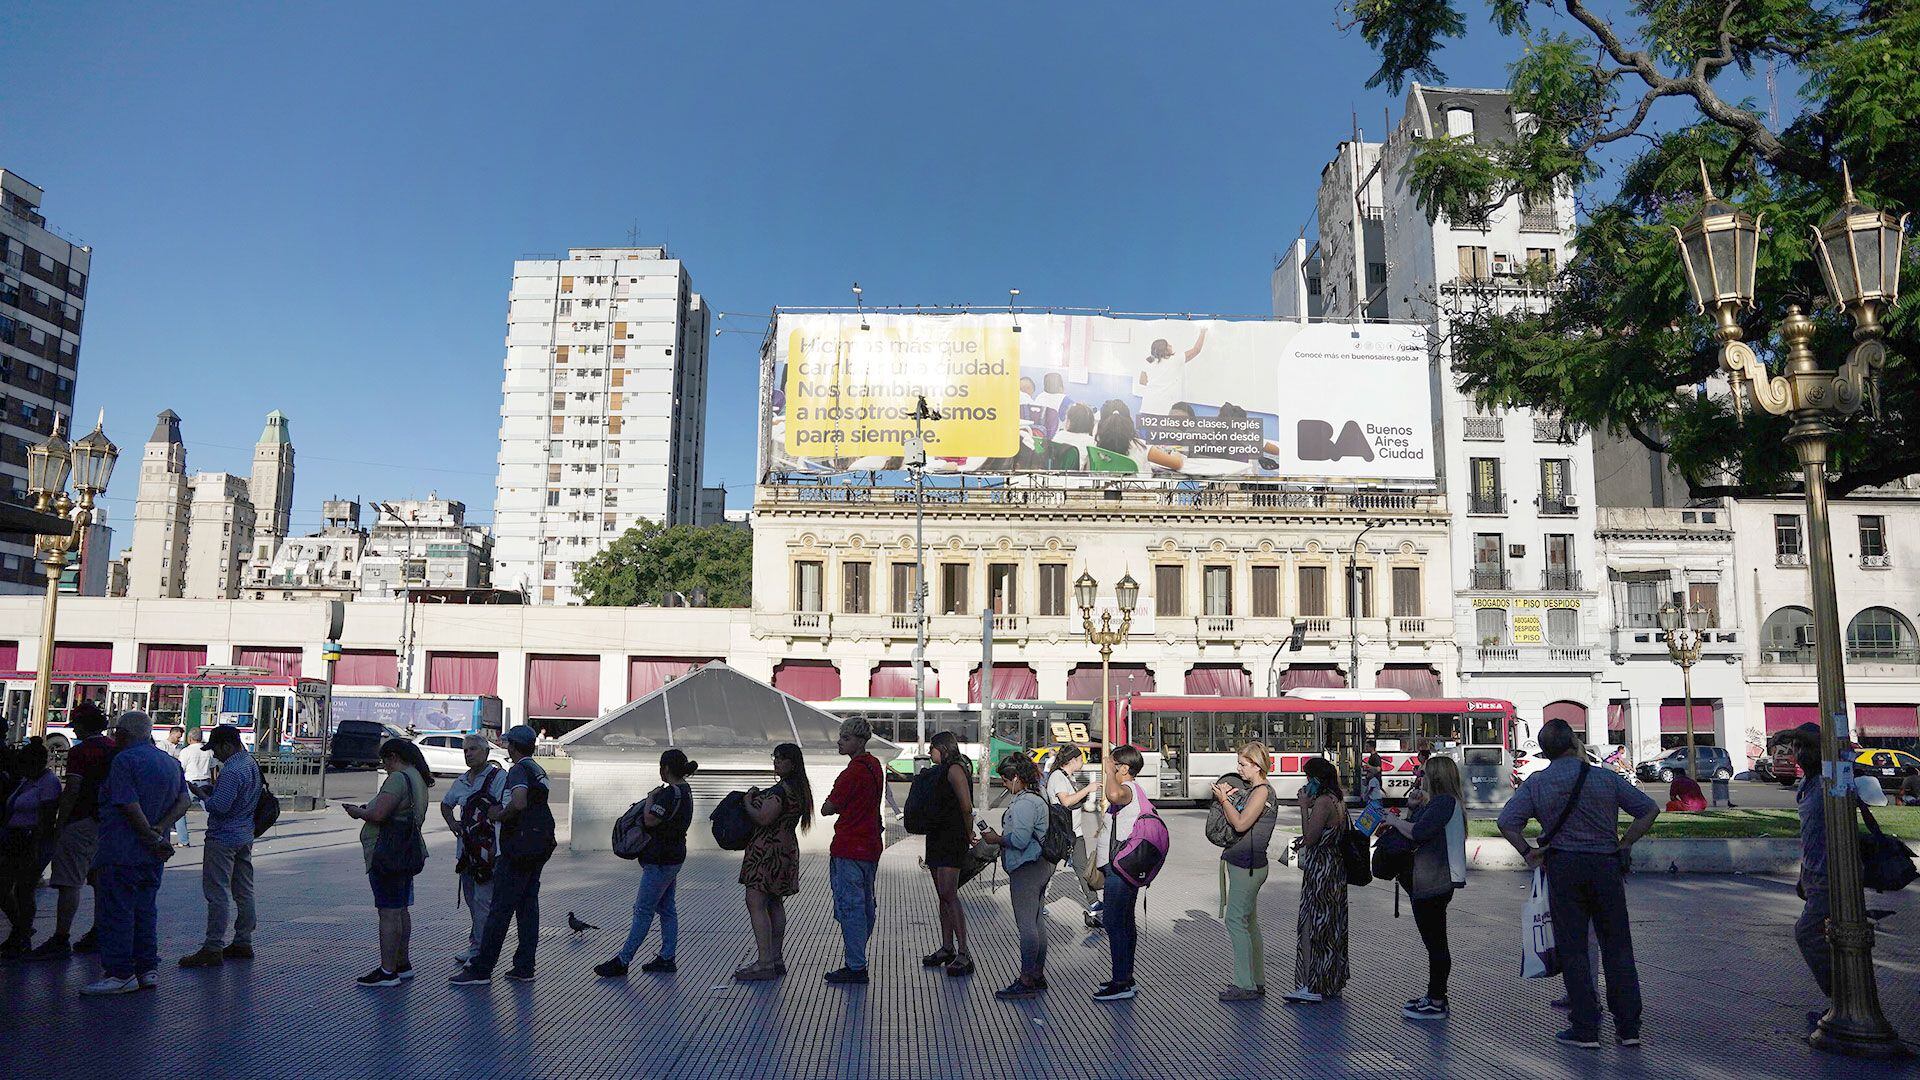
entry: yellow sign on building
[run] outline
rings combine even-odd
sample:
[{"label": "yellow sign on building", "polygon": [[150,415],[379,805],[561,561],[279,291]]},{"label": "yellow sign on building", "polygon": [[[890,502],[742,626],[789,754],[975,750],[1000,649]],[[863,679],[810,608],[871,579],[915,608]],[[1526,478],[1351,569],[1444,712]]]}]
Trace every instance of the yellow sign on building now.
[{"label": "yellow sign on building", "polygon": [[1545,640],[1542,619],[1539,614],[1516,610],[1512,617],[1512,642],[1516,645],[1543,644]]},{"label": "yellow sign on building", "polygon": [[813,321],[790,332],[787,345],[783,446],[788,455],[821,459],[902,456],[915,430],[913,411],[922,395],[942,419],[924,423],[928,456],[952,458],[1012,457],[1020,447],[1020,336],[1009,328],[968,319],[876,320],[866,328],[854,320]]}]

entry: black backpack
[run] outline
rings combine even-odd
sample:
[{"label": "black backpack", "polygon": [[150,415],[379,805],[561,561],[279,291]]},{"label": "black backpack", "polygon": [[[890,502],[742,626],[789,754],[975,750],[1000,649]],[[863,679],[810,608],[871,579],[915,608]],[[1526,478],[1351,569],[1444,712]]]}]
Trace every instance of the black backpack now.
[{"label": "black backpack", "polygon": [[[655,796],[651,792],[640,800],[632,804],[615,823],[612,833],[612,849],[617,858],[638,860],[654,846],[656,832],[647,828],[644,822],[644,814]],[[679,811],[679,793],[672,785],[663,785],[671,799],[671,808],[660,822],[662,826],[667,826]]]},{"label": "black backpack", "polygon": [[503,857],[523,861],[544,860],[550,857],[557,847],[556,825],[549,803],[549,789],[543,778],[543,782],[528,785],[528,805],[516,816],[501,823],[500,853]]},{"label": "black backpack", "polygon": [[1349,823],[1342,831],[1341,850],[1349,886],[1368,886],[1373,880],[1370,837],[1356,829]]},{"label": "black backpack", "polygon": [[263,777],[261,781],[260,790],[253,814],[253,835],[256,839],[260,837],[277,823],[283,806],[267,785]]},{"label": "black backpack", "polygon": [[746,812],[746,792],[736,790],[728,793],[716,806],[710,815],[713,834],[718,846],[724,850],[737,851],[745,849],[754,832],[754,824]]},{"label": "black backpack", "polygon": [[[1242,834],[1234,829],[1226,814],[1225,807],[1216,799],[1211,802],[1206,819],[1205,834],[1209,842],[1215,846],[1224,849],[1229,848],[1240,839]],[[1235,772],[1220,776],[1217,782],[1226,784],[1243,794],[1251,789],[1245,780]]]},{"label": "black backpack", "polygon": [[1047,828],[1041,839],[1041,856],[1046,861],[1057,865],[1070,857],[1075,839],[1072,811],[1056,801],[1048,801],[1048,819]]},{"label": "black backpack", "polygon": [[924,835],[941,825],[939,814],[944,801],[942,793],[946,786],[946,765],[930,765],[916,774],[911,784],[903,813],[903,826],[909,834]]}]

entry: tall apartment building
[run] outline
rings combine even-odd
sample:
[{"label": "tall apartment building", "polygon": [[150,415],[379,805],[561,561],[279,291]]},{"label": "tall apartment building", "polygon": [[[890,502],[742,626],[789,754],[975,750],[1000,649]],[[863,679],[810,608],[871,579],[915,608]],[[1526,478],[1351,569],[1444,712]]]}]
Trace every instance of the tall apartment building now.
[{"label": "tall apartment building", "polygon": [[305,600],[309,599],[352,600],[359,592],[361,567],[367,546],[367,535],[360,525],[361,505],[357,500],[333,498],[323,501],[323,527],[318,533],[285,539],[271,554],[269,563],[254,562],[246,590],[253,599]]},{"label": "tall apartment building", "polygon": [[158,414],[155,428],[143,450],[131,546],[127,556],[127,596],[139,598],[179,597],[184,595],[189,516],[192,494],[186,471],[186,453],[180,430],[180,418],[169,409]]},{"label": "tall apartment building", "polygon": [[375,516],[360,569],[360,594],[362,598],[389,598],[399,596],[408,589],[479,589],[489,585],[494,539],[483,527],[465,523],[465,503],[431,495],[425,500],[402,500],[373,504]]},{"label": "tall apartment building", "polygon": [[1384,142],[1343,142],[1321,175],[1316,242],[1294,244],[1272,275],[1276,315],[1334,320],[1422,322],[1434,327],[1437,441],[1444,447],[1441,472],[1451,518],[1452,614],[1459,629],[1462,691],[1513,700],[1525,717],[1561,716],[1581,729],[1606,730],[1597,681],[1606,653],[1598,647],[1608,623],[1595,544],[1593,450],[1590,437],[1554,416],[1525,408],[1484,413],[1459,389],[1447,343],[1451,324],[1462,314],[1489,305],[1504,311],[1537,309],[1552,300],[1547,280],[1572,247],[1572,194],[1508,200],[1484,226],[1429,219],[1410,191],[1410,166],[1426,142],[1438,137],[1506,140],[1528,119],[1513,112],[1505,91],[1415,86],[1408,93],[1403,115]]},{"label": "tall apartment building", "polygon": [[[92,248],[72,243],[52,231],[39,209],[44,191],[15,174],[0,168],[0,496],[23,502],[26,488],[26,450],[52,433],[57,415],[70,421]],[[16,537],[0,537],[0,593],[33,592],[45,587],[30,544]]]},{"label": "tall apartment building", "polygon": [[203,473],[193,477],[187,531],[186,565],[181,596],[200,599],[231,599],[240,596],[246,566],[250,561],[256,531],[256,511],[249,497],[249,479],[229,473]]},{"label": "tall apartment building", "polygon": [[494,533],[493,583],[542,603],[573,603],[575,569],[638,521],[694,524],[699,510],[706,404],[708,312],[682,264],[661,247],[571,249],[567,257],[516,261],[509,303]]},{"label": "tall apartment building", "polygon": [[[286,417],[277,410],[270,414],[255,452],[251,477],[212,472],[189,477],[179,415],[164,409],[143,451],[131,546],[126,555],[126,595],[142,598],[184,597],[206,599],[239,597],[267,573],[289,526],[295,461]],[[256,494],[266,501],[264,511],[255,501]]]}]

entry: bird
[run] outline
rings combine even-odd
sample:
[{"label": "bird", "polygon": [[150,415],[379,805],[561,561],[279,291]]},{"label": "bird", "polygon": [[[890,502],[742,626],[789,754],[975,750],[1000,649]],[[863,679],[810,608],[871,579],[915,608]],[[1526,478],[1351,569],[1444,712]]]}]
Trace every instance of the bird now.
[{"label": "bird", "polygon": [[568,911],[566,918],[568,927],[576,934],[589,930],[596,930],[601,929],[593,924],[587,923],[578,918],[573,911]]}]

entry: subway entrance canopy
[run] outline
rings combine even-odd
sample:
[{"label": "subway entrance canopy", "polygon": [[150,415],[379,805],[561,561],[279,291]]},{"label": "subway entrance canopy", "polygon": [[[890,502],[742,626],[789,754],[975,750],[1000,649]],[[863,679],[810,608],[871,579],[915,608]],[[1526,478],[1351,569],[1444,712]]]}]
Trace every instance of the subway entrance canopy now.
[{"label": "subway entrance canopy", "polygon": [[[661,750],[676,746],[691,753],[697,750],[753,750],[763,755],[780,742],[795,742],[811,755],[834,755],[841,718],[746,675],[718,660],[694,670],[655,691],[569,733],[561,741],[570,754],[583,750]],[[869,751],[884,762],[898,755],[901,748],[878,737],[869,743]]]}]

